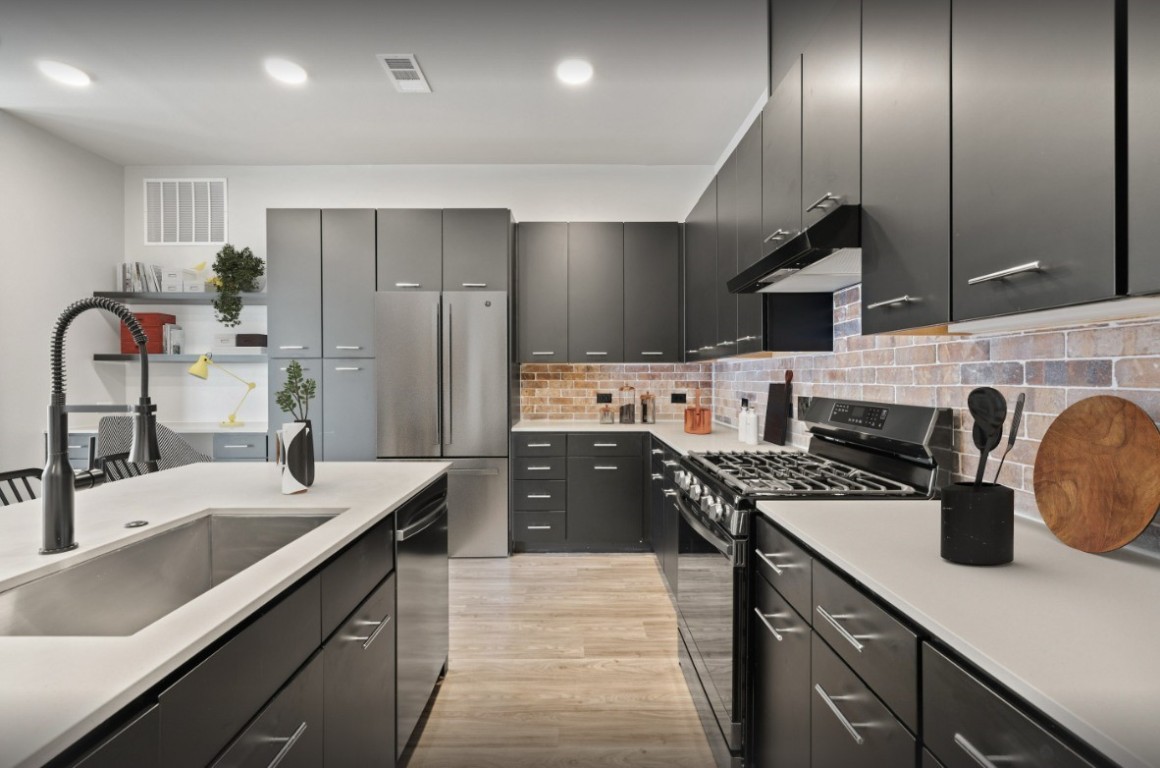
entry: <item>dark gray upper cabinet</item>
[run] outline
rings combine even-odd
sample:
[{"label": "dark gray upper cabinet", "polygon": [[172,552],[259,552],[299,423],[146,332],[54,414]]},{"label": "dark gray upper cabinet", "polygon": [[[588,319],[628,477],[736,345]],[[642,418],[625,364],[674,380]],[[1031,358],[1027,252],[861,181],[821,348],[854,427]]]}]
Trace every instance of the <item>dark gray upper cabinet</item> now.
[{"label": "dark gray upper cabinet", "polygon": [[860,90],[861,0],[837,0],[806,47],[803,56],[802,147],[802,181],[803,225],[808,226],[821,218],[838,203],[860,203]]},{"label": "dark gray upper cabinet", "polygon": [[1160,292],[1160,259],[1156,258],[1155,250],[1160,239],[1160,217],[1155,216],[1160,203],[1160,5],[1153,0],[1127,0],[1128,66],[1128,103],[1127,107],[1128,135],[1128,276],[1130,292],[1135,294]]},{"label": "dark gray upper cabinet", "polygon": [[1116,244],[1116,3],[1093,0],[975,0],[954,3],[952,11],[952,194],[953,250],[952,317],[962,320],[1072,304],[1115,296],[1121,271]]},{"label": "dark gray upper cabinet", "polygon": [[561,222],[532,222],[519,224],[517,241],[518,259],[518,285],[517,306],[519,360],[524,363],[549,362],[565,362],[569,360],[568,345],[568,224]]},{"label": "dark gray upper cabinet", "polygon": [[679,362],[680,299],[679,236],[677,224],[672,222],[656,223],[624,223],[624,360],[628,362]]},{"label": "dark gray upper cabinet", "polygon": [[443,211],[443,291],[473,289],[497,291],[509,291],[509,270],[511,246],[511,212],[506,209],[448,209]]},{"label": "dark gray upper cabinet", "polygon": [[439,291],[442,284],[442,227],[443,211],[436,209],[383,209],[377,211],[377,291],[411,290]]},{"label": "dark gray upper cabinet", "polygon": [[569,359],[575,362],[606,363],[621,362],[624,357],[624,274],[623,225],[619,223],[590,222],[568,224],[568,331]]},{"label": "dark gray upper cabinet", "polygon": [[717,291],[715,286],[717,258],[717,183],[714,178],[687,217],[685,231],[685,293],[686,361],[710,359],[715,356],[717,337]]},{"label": "dark gray upper cabinet", "polygon": [[[762,119],[759,115],[737,146],[736,153],[736,226],[737,262],[735,274],[756,262],[764,255],[762,243],[762,152],[763,146]],[[753,294],[735,295],[737,306],[736,353],[743,354],[760,351],[762,347],[762,296]]]},{"label": "dark gray upper cabinet", "polygon": [[317,209],[271,209],[267,211],[268,311],[268,340],[270,356],[275,358],[318,357],[322,355],[322,234],[321,211]]},{"label": "dark gray upper cabinet", "polygon": [[717,316],[715,348],[714,355],[719,357],[735,354],[738,324],[738,296],[728,291],[727,282],[737,274],[737,225],[738,203],[737,172],[738,154],[736,148],[723,165],[717,176],[717,255],[714,288],[717,295],[716,306]]},{"label": "dark gray upper cabinet", "polygon": [[801,55],[834,5],[836,0],[771,0],[769,9],[771,61],[770,82],[771,91],[789,75],[791,69],[798,64]]},{"label": "dark gray upper cabinet", "polygon": [[879,333],[949,322],[950,310],[950,0],[863,0],[862,84],[862,333]]},{"label": "dark gray upper cabinet", "polygon": [[783,241],[799,232],[802,227],[802,76],[801,53],[795,55],[784,77],[775,88],[763,111],[762,122],[762,255],[771,251]]},{"label": "dark gray upper cabinet", "polygon": [[342,209],[322,211],[322,259],[325,278],[322,282],[324,357],[374,357],[374,294],[376,259],[375,214],[373,210]]}]

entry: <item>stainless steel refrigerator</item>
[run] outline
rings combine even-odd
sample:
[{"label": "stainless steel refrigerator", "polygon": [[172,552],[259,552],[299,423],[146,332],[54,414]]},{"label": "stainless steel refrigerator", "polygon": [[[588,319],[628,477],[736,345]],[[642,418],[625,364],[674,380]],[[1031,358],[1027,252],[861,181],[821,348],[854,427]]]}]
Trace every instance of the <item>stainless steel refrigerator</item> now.
[{"label": "stainless steel refrigerator", "polygon": [[508,293],[496,291],[463,291],[445,292],[377,292],[376,296],[378,458],[403,459],[444,458],[454,463],[449,473],[449,553],[451,557],[501,557],[509,555],[508,500],[509,352]]}]

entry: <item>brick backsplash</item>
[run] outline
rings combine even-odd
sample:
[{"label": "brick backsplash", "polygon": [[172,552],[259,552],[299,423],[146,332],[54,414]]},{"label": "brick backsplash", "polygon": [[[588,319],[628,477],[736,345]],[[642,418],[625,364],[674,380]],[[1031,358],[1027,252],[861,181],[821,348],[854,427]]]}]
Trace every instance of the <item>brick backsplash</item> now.
[{"label": "brick backsplash", "polygon": [[649,392],[656,396],[658,422],[682,420],[686,405],[670,403],[672,393],[686,393],[689,405],[693,402],[696,388],[702,389],[702,405],[712,406],[713,381],[711,363],[671,364],[525,364],[520,367],[521,382],[520,403],[521,419],[598,421],[601,406],[596,403],[596,393],[612,393],[614,410],[621,386],[633,386],[638,405],[640,395]]},{"label": "brick backsplash", "polygon": [[[1139,404],[1155,420],[1160,420],[1160,319],[1009,334],[962,336],[906,335],[860,336],[860,288],[856,286],[834,294],[835,343],[833,353],[806,353],[755,359],[731,358],[713,364],[715,417],[719,422],[734,425],[741,397],[749,397],[763,419],[769,383],[783,380],[785,369],[794,370],[794,396],[825,396],[954,408],[956,463],[951,469],[958,479],[970,479],[978,458],[970,436],[971,419],[965,408],[968,392],[977,385],[995,386],[1013,403],[1019,392],[1028,394],[1019,440],[1003,467],[1001,482],[1016,489],[1016,512],[1038,519],[1033,490],[1033,466],[1040,441],[1054,418],[1069,405],[1096,394],[1114,394]],[[1130,548],[1160,556],[1160,523],[1155,522]],[[791,441],[803,449],[809,441],[802,422],[791,421]]]}]

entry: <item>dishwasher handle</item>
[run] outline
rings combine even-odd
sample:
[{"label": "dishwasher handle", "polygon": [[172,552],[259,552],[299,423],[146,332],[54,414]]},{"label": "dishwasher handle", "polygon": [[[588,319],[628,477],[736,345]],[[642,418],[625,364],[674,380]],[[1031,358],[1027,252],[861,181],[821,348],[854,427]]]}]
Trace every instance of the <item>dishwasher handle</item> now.
[{"label": "dishwasher handle", "polygon": [[448,514],[448,506],[445,499],[441,499],[432,505],[433,509],[418,520],[396,531],[396,542],[404,542],[422,533],[434,525]]}]

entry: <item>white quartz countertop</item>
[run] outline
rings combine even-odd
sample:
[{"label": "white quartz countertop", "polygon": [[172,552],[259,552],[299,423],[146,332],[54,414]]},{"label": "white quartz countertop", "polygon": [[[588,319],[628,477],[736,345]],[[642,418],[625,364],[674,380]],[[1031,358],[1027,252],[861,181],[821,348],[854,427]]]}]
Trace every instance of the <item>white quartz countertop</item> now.
[{"label": "white quartz countertop", "polygon": [[973,567],[949,563],[940,558],[940,514],[938,501],[785,501],[759,503],[760,511],[917,624],[1115,762],[1124,767],[1160,766],[1160,740],[1156,721],[1160,708],[1160,608],[1160,561],[1125,551],[1097,557],[1062,545],[1041,523],[1015,518],[1014,563],[1001,567]]},{"label": "white quartz countertop", "polygon": [[715,423],[709,435],[693,435],[685,432],[683,422],[670,421],[651,424],[601,424],[596,422],[576,421],[520,420],[512,428],[512,432],[550,432],[559,433],[600,432],[637,432],[650,433],[680,453],[716,451],[768,451],[797,450],[790,446],[784,447],[762,442],[755,446],[737,440],[737,428]]},{"label": "white quartz countertop", "polygon": [[[39,501],[7,507],[0,517],[0,591],[200,517],[210,508],[261,510],[282,514],[319,510],[341,510],[340,514],[133,635],[110,637],[44,637],[0,636],[0,768],[40,766],[170,674],[260,607],[388,515],[449,469],[448,462],[317,463],[315,483],[306,494],[281,495],[278,465],[270,463],[203,463],[113,483],[76,494],[76,551],[50,556],[39,555],[42,515]],[[124,522],[148,519],[146,528],[124,529]]]}]

